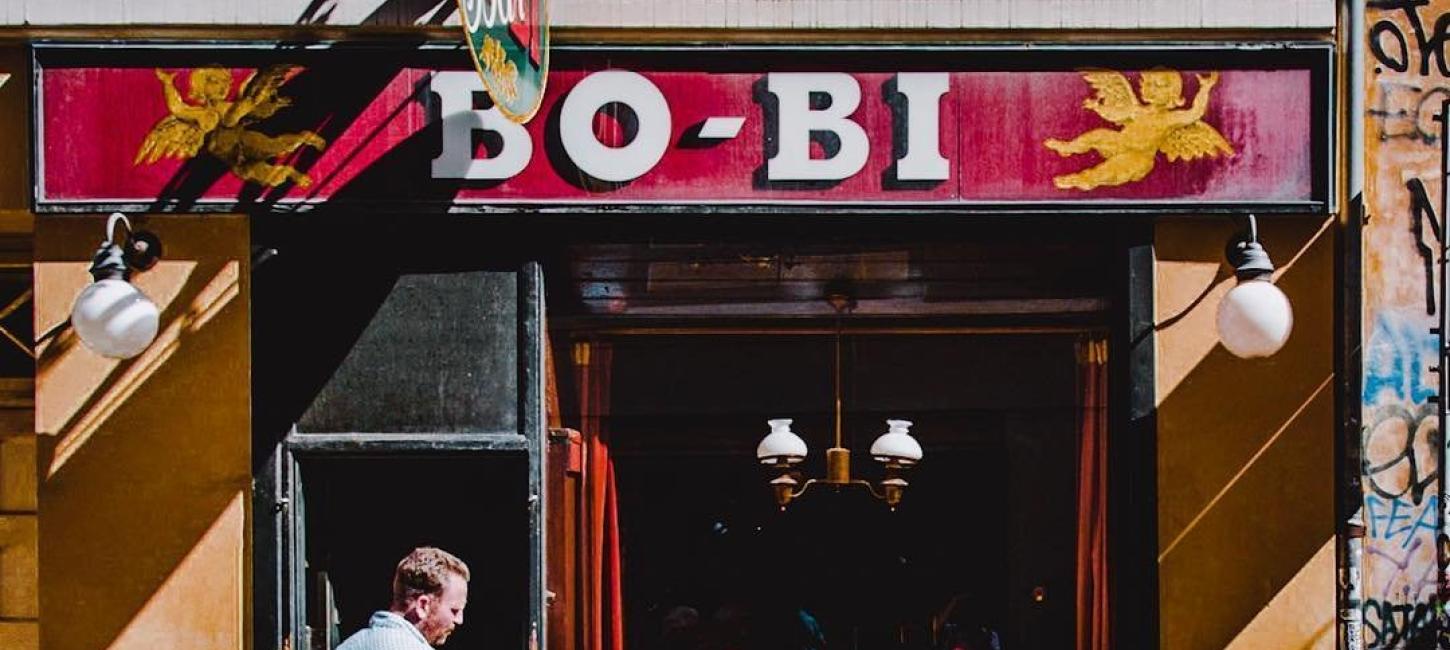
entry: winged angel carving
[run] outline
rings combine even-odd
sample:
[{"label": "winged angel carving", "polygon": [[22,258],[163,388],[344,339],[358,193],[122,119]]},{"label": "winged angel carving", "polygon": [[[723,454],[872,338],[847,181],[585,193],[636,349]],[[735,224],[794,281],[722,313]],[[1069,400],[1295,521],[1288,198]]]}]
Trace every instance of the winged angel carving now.
[{"label": "winged angel carving", "polygon": [[152,163],[165,158],[189,159],[196,156],[203,148],[224,163],[242,179],[273,188],[289,180],[301,187],[311,186],[312,178],[289,165],[272,161],[305,145],[321,151],[326,145],[326,141],[311,130],[273,136],[249,129],[253,124],[290,105],[291,99],[278,96],[278,90],[290,75],[292,68],[278,65],[268,67],[247,77],[234,99],[230,100],[233,78],[229,70],[217,67],[196,68],[189,75],[188,101],[183,99],[174,82],[175,74],[158,69],[154,72],[161,83],[169,114],[154,125],[137,151],[133,164]]},{"label": "winged angel carving", "polygon": [[1096,93],[1082,105],[1110,122],[1122,126],[1121,130],[1102,128],[1090,130],[1071,140],[1048,139],[1043,144],[1063,157],[1095,151],[1104,158],[1103,162],[1080,172],[1054,177],[1055,186],[1062,189],[1074,188],[1085,191],[1102,186],[1115,186],[1141,180],[1154,169],[1157,153],[1162,152],[1170,162],[1235,154],[1235,150],[1219,131],[1202,120],[1208,107],[1210,93],[1220,77],[1217,72],[1196,75],[1200,87],[1190,107],[1184,109],[1181,74],[1173,70],[1155,69],[1141,73],[1140,87],[1141,101],[1123,73],[1104,70],[1085,71],[1081,74]]}]

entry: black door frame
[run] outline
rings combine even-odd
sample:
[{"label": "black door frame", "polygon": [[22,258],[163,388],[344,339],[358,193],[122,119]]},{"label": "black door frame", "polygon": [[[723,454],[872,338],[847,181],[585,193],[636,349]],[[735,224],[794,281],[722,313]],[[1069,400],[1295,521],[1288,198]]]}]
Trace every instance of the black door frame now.
[{"label": "black door frame", "polygon": [[542,265],[535,261],[524,262],[516,271],[518,304],[518,430],[480,433],[443,433],[407,434],[364,432],[320,434],[290,432],[264,450],[253,451],[265,461],[255,464],[253,538],[254,647],[270,649],[272,640],[298,650],[308,648],[305,552],[305,514],[301,505],[302,486],[299,464],[311,458],[388,457],[411,458],[525,453],[527,457],[529,540],[529,629],[526,636],[534,648],[546,647],[544,616],[547,595],[544,557],[546,553],[544,481],[547,437],[545,429],[544,306]]}]

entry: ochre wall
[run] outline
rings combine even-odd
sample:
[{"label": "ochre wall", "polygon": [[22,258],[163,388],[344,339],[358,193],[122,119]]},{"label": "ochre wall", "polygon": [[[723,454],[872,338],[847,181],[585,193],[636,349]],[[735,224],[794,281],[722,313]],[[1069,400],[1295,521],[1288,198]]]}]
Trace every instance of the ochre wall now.
[{"label": "ochre wall", "polygon": [[129,361],[107,360],[84,348],[65,324],[74,295],[88,282],[87,263],[104,232],[102,217],[41,217],[36,225],[35,314],[38,337],[57,331],[38,348],[36,390],[37,467],[39,499],[41,649],[56,650],[191,648],[250,648],[250,544],[247,530],[250,486],[250,362],[248,300],[248,223],[239,217],[149,217],[137,223],[162,237],[165,259],[155,268],[132,279],[163,309],[158,340],[143,354]]},{"label": "ochre wall", "polygon": [[[36,474],[35,469],[36,440],[33,423],[33,370],[6,368],[0,376],[0,650],[35,650],[38,646]],[[0,85],[0,285],[0,341],[0,347],[11,353],[11,345],[28,346],[30,337],[14,325],[28,319],[31,303],[28,290],[33,217],[28,211],[29,171],[29,84],[25,82],[28,69],[28,52],[24,47],[0,47],[0,75],[12,75]]]},{"label": "ochre wall", "polygon": [[1334,644],[1333,449],[1336,428],[1333,417],[1333,274],[1335,226],[1332,218],[1261,217],[1259,238],[1277,266],[1277,285],[1287,293],[1294,310],[1294,330],[1285,348],[1268,359],[1238,359],[1219,344],[1214,323],[1218,304],[1235,282],[1223,255],[1237,224],[1228,219],[1161,220],[1156,228],[1157,399],[1158,491],[1161,648],[1179,650],[1234,648],[1332,648]]}]

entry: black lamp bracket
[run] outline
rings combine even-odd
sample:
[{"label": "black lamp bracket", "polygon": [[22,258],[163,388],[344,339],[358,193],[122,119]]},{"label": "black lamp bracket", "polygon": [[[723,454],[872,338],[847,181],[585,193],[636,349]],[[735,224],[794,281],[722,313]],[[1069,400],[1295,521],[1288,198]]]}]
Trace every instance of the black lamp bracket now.
[{"label": "black lamp bracket", "polygon": [[1225,255],[1240,281],[1273,273],[1274,267],[1262,245],[1258,241],[1256,217],[1250,213],[1247,217],[1247,229],[1230,240],[1225,251]]},{"label": "black lamp bracket", "polygon": [[[134,229],[123,213],[116,212],[109,216],[106,227],[106,239],[101,243],[94,256],[90,270],[91,275],[98,281],[104,279],[129,279],[132,270],[145,271],[155,266],[162,253],[161,241],[153,232]],[[116,227],[119,223],[125,227],[125,239],[118,241],[116,237]]]}]

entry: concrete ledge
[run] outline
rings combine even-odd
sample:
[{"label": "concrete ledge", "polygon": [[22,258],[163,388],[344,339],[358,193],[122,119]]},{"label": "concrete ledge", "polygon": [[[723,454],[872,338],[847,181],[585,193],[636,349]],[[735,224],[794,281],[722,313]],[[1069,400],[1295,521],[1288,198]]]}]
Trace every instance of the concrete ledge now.
[{"label": "concrete ledge", "polygon": [[[1250,0],[926,0],[555,0],[549,5],[553,25],[562,27],[701,28],[742,29],[788,28],[797,29],[911,29],[916,28],[967,29],[1313,28],[1330,29],[1335,25],[1336,12],[1333,0],[1283,0],[1275,3]],[[154,0],[81,0],[59,3],[48,0],[0,0],[0,25],[37,27],[79,25],[176,25],[404,27],[459,24],[452,3],[398,3],[375,0],[276,0],[260,3],[212,0],[158,2]]]}]

